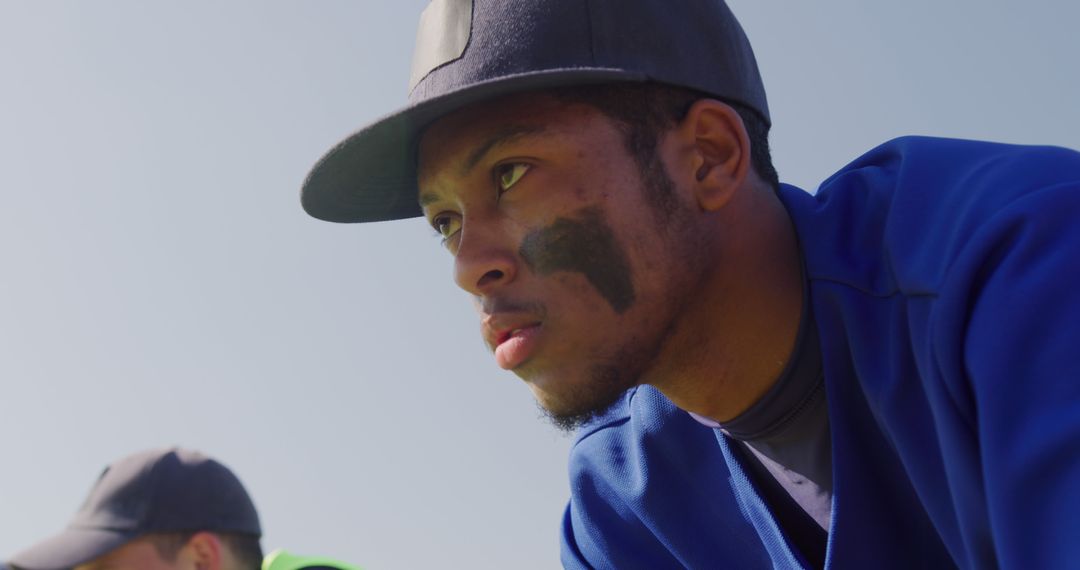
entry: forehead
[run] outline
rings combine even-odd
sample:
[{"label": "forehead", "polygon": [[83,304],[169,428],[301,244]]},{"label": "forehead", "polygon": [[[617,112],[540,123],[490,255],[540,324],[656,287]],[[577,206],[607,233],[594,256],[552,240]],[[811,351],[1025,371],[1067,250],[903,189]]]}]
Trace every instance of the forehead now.
[{"label": "forehead", "polygon": [[600,113],[587,105],[563,101],[551,96],[538,93],[526,93],[473,104],[442,117],[430,125],[421,136],[418,147],[419,175],[421,180],[438,170],[455,163],[465,163],[471,154],[484,150],[484,144],[524,135],[568,133],[585,130]]},{"label": "forehead", "polygon": [[154,570],[160,568],[168,568],[169,566],[159,555],[156,547],[149,541],[142,539],[136,539],[113,550],[100,557],[76,567],[76,570]]}]

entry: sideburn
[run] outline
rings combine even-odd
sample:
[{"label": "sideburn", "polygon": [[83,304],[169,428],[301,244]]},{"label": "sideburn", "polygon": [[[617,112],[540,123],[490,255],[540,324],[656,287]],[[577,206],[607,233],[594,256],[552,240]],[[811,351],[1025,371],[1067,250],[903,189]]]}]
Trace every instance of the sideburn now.
[{"label": "sideburn", "polygon": [[617,314],[622,314],[635,303],[636,297],[627,256],[597,207],[589,207],[579,211],[576,219],[559,217],[547,227],[532,231],[525,236],[519,248],[519,254],[530,270],[544,277],[560,271],[582,274],[587,280],[609,304]]}]

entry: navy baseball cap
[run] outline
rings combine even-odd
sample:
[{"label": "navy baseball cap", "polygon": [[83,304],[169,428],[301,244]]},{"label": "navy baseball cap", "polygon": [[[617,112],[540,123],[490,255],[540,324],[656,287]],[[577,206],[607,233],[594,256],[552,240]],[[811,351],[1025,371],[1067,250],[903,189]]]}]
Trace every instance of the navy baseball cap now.
[{"label": "navy baseball cap", "polygon": [[122,459],[105,468],[87,498],[65,530],[12,557],[8,562],[14,568],[29,570],[66,570],[99,557],[145,534],[152,533],[195,531],[225,532],[261,536],[261,529],[255,507],[239,479],[224,465],[198,452],[176,448],[145,451]]},{"label": "navy baseball cap", "polygon": [[737,20],[722,0],[433,0],[421,15],[413,60],[408,106],[356,132],[335,146],[314,166],[303,185],[301,200],[304,209],[315,218],[338,222],[371,222],[421,216],[416,185],[416,150],[419,134],[436,119],[463,107],[507,94],[562,86],[623,82],[656,82],[693,89],[749,107],[770,122],[765,91],[751,46]]}]

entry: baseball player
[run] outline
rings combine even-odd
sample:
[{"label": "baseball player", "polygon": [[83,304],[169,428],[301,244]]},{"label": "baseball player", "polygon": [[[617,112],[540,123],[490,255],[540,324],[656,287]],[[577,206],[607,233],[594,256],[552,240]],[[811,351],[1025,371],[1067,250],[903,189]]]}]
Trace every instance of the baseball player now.
[{"label": "baseball player", "polygon": [[1075,566],[1080,517],[1080,294],[1080,154],[1067,149],[916,137],[888,141],[839,170],[813,195],[779,181],[767,148],[770,117],[763,84],[747,36],[722,0],[434,0],[420,18],[408,106],[346,138],[317,163],[303,186],[302,205],[311,216],[337,222],[366,222],[424,216],[455,260],[454,280],[477,301],[482,333],[499,366],[520,376],[557,425],[577,431],[570,459],[571,496],[562,525],[562,560],[567,568],[1065,568]]}]

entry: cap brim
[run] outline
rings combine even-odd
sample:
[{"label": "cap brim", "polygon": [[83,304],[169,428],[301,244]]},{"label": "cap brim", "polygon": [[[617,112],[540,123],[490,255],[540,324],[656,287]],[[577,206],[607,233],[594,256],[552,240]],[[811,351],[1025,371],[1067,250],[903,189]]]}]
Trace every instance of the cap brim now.
[{"label": "cap brim", "polygon": [[95,529],[68,528],[59,534],[45,540],[13,556],[7,563],[21,570],[66,570],[95,559],[121,546],[135,538],[136,534],[129,531],[122,531]]},{"label": "cap brim", "polygon": [[575,68],[540,71],[504,77],[479,83],[419,102],[377,121],[343,140],[316,163],[303,185],[301,199],[304,208],[312,217],[335,222],[372,222],[415,217],[422,214],[417,201],[415,152],[418,134],[433,121],[446,114],[477,102],[513,93],[561,86],[621,82],[642,82],[648,79],[644,74],[609,68]]}]

